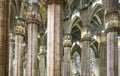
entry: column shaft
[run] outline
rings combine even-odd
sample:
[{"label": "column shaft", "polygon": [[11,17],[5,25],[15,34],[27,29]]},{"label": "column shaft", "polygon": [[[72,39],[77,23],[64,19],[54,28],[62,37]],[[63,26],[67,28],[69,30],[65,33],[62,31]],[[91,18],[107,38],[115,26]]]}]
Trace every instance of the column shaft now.
[{"label": "column shaft", "polygon": [[24,25],[24,20],[22,18],[18,18],[16,21],[16,24],[14,29],[15,35],[15,39],[14,37],[15,41],[15,76],[23,76],[23,58],[24,48],[23,44],[24,42],[24,38],[25,28],[23,27]]},{"label": "column shaft", "polygon": [[9,42],[10,40],[9,45],[9,76],[13,76],[13,62],[14,50],[14,43],[13,45],[14,41],[14,36],[11,32],[9,36],[10,38]]},{"label": "column shaft", "polygon": [[117,34],[118,36],[117,32],[111,32],[107,33],[107,76],[118,76],[118,44],[117,41],[118,43]]},{"label": "column shaft", "polygon": [[64,76],[70,76],[71,72],[70,69],[71,71],[70,66],[71,54],[71,48],[69,47],[64,47]]},{"label": "column shaft", "polygon": [[20,35],[15,35],[15,76],[23,76],[22,72],[23,72],[22,66],[23,68],[22,63],[23,65],[22,61],[23,59],[22,58],[24,49],[23,51],[23,47],[24,37]]},{"label": "column shaft", "polygon": [[15,45],[11,44],[9,46],[9,76],[13,76],[13,54],[14,46]]},{"label": "column shaft", "polygon": [[118,76],[118,40],[117,35],[118,37],[118,32],[120,29],[119,23],[120,25],[119,20],[120,20],[119,17],[119,13],[116,11],[110,11],[112,12],[108,12],[105,16],[106,19],[105,20],[106,36],[107,34],[106,38],[107,36],[107,76]]},{"label": "column shaft", "polygon": [[58,3],[54,3],[57,2],[53,0],[53,3],[48,4],[48,21],[47,19],[48,23],[47,30],[48,31],[47,38],[47,76],[61,76],[61,52],[63,49],[63,38],[62,40],[63,36],[63,32],[62,34],[63,30],[63,27],[61,23],[61,16],[62,18],[61,14],[62,8],[61,10],[61,5]]},{"label": "column shaft", "polygon": [[0,0],[0,76],[8,76],[8,70],[9,66],[8,68],[9,63],[8,65],[9,57],[8,49],[9,47],[8,48],[9,45],[8,40],[9,42],[8,38],[9,40],[9,34],[8,36],[9,32],[8,34],[8,28],[9,26],[7,24],[7,19],[8,15],[7,17],[8,11],[7,13],[8,7],[7,1],[8,1],[9,4],[9,1],[8,0],[4,0]]},{"label": "column shaft", "polygon": [[40,76],[45,76],[45,63],[46,65],[45,60],[45,55],[41,55],[40,58]]},{"label": "column shaft", "polygon": [[89,54],[90,48],[90,44],[89,46],[90,42],[91,41],[84,41],[82,42],[83,46],[82,46],[81,59],[82,62],[81,69],[82,67],[81,72],[81,76],[90,76],[90,52]]},{"label": "column shaft", "polygon": [[70,66],[71,58],[71,49],[72,43],[71,39],[72,39],[70,34],[65,34],[63,40],[64,38],[63,46],[64,44],[64,68],[63,66],[64,72],[64,76],[71,76],[71,70]]},{"label": "column shaft", "polygon": [[37,76],[37,58],[38,44],[38,37],[37,39],[38,31],[38,25],[37,25],[33,23],[29,23],[28,26],[28,70],[27,68],[28,72],[28,76]]},{"label": "column shaft", "polygon": [[106,43],[106,39],[105,34],[103,34],[102,33],[101,38],[100,42],[101,40],[100,45],[100,75],[102,76],[106,76],[107,74],[107,53],[106,49],[107,49]]},{"label": "column shaft", "polygon": [[27,17],[27,28],[28,36],[27,34],[28,42],[28,51],[27,49],[28,56],[27,71],[27,76],[37,76],[38,71],[37,73],[38,65],[37,67],[38,62],[37,58],[38,48],[38,37],[37,39],[38,34],[38,30],[40,22],[39,19],[39,12],[38,14],[39,9],[39,5],[36,3],[30,3],[28,4]]}]

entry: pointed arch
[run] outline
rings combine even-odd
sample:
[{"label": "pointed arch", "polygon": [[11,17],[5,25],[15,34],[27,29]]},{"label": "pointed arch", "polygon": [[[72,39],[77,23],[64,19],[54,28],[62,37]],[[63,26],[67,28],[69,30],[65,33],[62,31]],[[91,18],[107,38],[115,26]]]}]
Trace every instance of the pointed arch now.
[{"label": "pointed arch", "polygon": [[78,52],[81,57],[81,47],[77,44],[75,44],[72,49],[71,54],[72,57],[74,53],[77,52]]},{"label": "pointed arch", "polygon": [[68,30],[70,34],[74,26],[76,26],[80,29],[78,30],[81,30],[82,24],[81,18],[78,16],[74,16],[72,20],[71,18],[71,24],[70,22],[69,30]]}]

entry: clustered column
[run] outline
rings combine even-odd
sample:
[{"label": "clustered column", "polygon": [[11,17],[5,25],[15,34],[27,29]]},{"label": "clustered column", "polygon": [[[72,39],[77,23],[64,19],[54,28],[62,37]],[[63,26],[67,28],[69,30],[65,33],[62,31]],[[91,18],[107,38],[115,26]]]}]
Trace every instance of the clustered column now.
[{"label": "clustered column", "polygon": [[61,76],[61,52],[63,49],[63,30],[62,19],[61,21],[62,17],[61,15],[62,9],[62,3],[63,5],[62,1],[64,0],[48,0],[47,5],[48,9],[47,16],[48,14],[47,18],[48,16],[47,21],[48,21],[47,24],[47,33],[48,31],[47,36],[47,76]]},{"label": "clustered column", "polygon": [[37,3],[28,3],[27,14],[26,20],[27,22],[27,32],[28,36],[27,34],[28,46],[28,51],[27,49],[28,57],[27,72],[27,76],[37,76],[37,66],[38,68],[37,64],[37,60],[38,46],[38,37],[37,39],[38,33],[38,29],[40,24],[38,10],[39,12],[38,8],[39,10],[39,7]]},{"label": "clustered column", "polygon": [[9,50],[8,52],[9,46],[9,28],[7,20],[8,20],[8,6],[9,0],[0,0],[0,76],[8,76],[8,67],[9,63],[8,65],[9,61],[8,58],[9,60],[9,52],[8,54]]},{"label": "clustered column", "polygon": [[23,65],[22,66],[23,63],[22,62],[23,60],[22,55],[23,57],[24,47],[23,45],[24,41],[25,29],[24,24],[24,20],[22,18],[18,18],[16,21],[15,28],[14,27],[15,39],[15,76],[22,76],[23,74],[22,75],[23,71],[23,67],[22,69]]},{"label": "clustered column", "polygon": [[71,58],[71,50],[72,42],[71,41],[72,39],[70,34],[65,34],[63,39],[64,39],[63,43],[64,47],[64,66],[63,64],[64,68],[63,66],[64,70],[64,76],[71,76],[70,62]]},{"label": "clustered column", "polygon": [[81,76],[90,76],[90,44],[91,38],[90,37],[91,33],[89,29],[87,27],[83,27],[81,34],[82,47],[81,58]]},{"label": "clustered column", "polygon": [[14,50],[14,37],[13,33],[10,33],[9,36],[10,37],[9,40],[9,76],[13,76],[13,62]]},{"label": "clustered column", "polygon": [[108,12],[105,16],[105,26],[107,37],[107,76],[118,76],[118,37],[117,39],[118,35],[118,32],[120,29],[119,23],[120,25],[119,20],[120,22],[119,17],[119,13],[116,11],[112,11]]}]

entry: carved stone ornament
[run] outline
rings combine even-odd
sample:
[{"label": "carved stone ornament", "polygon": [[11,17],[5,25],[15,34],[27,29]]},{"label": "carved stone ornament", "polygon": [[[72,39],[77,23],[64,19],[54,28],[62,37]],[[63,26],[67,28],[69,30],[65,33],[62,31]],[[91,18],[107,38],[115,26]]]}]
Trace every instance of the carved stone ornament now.
[{"label": "carved stone ornament", "polygon": [[38,13],[39,9],[39,5],[36,3],[29,3],[28,6],[27,10],[26,19],[38,19],[39,20],[40,19],[40,15]]},{"label": "carved stone ornament", "polygon": [[120,27],[119,24],[120,24],[119,21],[119,13],[117,11],[114,11],[107,13],[105,17],[106,18],[105,21],[105,29],[113,28],[118,27]]},{"label": "carved stone ornament", "polygon": [[62,39],[64,39],[63,43],[64,47],[71,47],[72,46],[72,42],[71,39],[72,41],[71,35],[67,34],[63,36],[65,37]]},{"label": "carved stone ornament", "polygon": [[15,34],[24,35],[25,33],[24,20],[23,20],[19,18],[18,18],[15,25],[14,30]]},{"label": "carved stone ornament", "polygon": [[91,36],[91,32],[88,27],[83,27],[81,33],[81,38],[90,38]]},{"label": "carved stone ornament", "polygon": [[40,24],[40,19],[41,21],[39,11],[39,5],[36,3],[29,3],[28,5],[26,17],[27,24],[30,23],[34,23],[38,25]]}]

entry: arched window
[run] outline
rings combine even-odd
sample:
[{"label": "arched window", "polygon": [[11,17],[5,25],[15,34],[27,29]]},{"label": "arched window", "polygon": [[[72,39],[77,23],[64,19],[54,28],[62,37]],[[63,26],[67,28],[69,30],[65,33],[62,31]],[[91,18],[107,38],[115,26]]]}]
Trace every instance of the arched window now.
[{"label": "arched window", "polygon": [[80,30],[76,27],[74,27],[72,31],[72,41],[79,41],[81,37],[81,35]]},{"label": "arched window", "polygon": [[94,65],[95,67],[95,54],[93,49],[91,47],[90,50],[90,74],[93,75],[95,74]]},{"label": "arched window", "polygon": [[81,62],[79,53],[77,51],[73,54],[72,58],[73,56],[73,61],[72,59],[73,63],[72,61],[73,74],[76,75],[80,75],[81,71],[80,67],[81,69],[80,64]]}]

